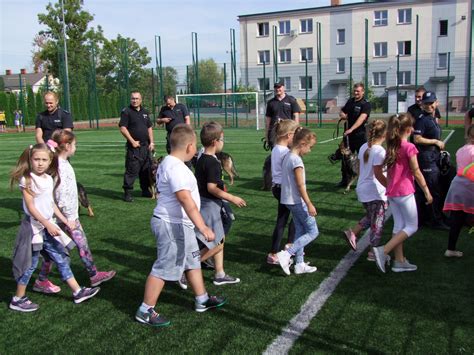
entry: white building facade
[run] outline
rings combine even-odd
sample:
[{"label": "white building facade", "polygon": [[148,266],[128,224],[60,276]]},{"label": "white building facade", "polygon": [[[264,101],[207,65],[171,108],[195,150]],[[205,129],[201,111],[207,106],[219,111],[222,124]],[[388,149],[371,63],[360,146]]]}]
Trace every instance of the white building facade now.
[{"label": "white building facade", "polygon": [[[457,0],[422,1],[402,0],[398,1],[378,1],[339,5],[334,0],[332,6],[255,14],[239,16],[240,30],[240,60],[242,84],[255,87],[260,91],[264,89],[272,91],[273,82],[283,80],[289,94],[298,98],[305,98],[307,85],[310,98],[315,98],[319,87],[317,66],[318,38],[320,37],[322,97],[328,110],[337,111],[349,97],[349,80],[351,76],[354,82],[365,81],[366,18],[368,22],[367,38],[368,54],[368,83],[376,97],[385,97],[388,102],[388,112],[396,112],[397,94],[400,113],[413,103],[415,84],[436,92],[442,108],[446,107],[448,80],[449,84],[449,108],[453,111],[464,111],[468,104],[467,99],[468,71],[471,25],[471,0]],[[275,74],[274,60],[277,60],[278,78]],[[471,80],[471,98],[474,91],[474,86]],[[418,50],[418,71],[416,67],[417,46]],[[308,62],[308,74],[306,79],[306,58]],[[265,65],[265,81],[263,73],[264,61]]]}]

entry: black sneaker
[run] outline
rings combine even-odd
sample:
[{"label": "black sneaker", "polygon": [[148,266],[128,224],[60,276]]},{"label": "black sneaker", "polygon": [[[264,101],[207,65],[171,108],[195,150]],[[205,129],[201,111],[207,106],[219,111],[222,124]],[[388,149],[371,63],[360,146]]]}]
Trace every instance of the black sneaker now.
[{"label": "black sneaker", "polygon": [[132,199],[131,191],[128,191],[128,190],[124,192],[124,195],[123,200],[126,202],[133,202],[133,197]]},{"label": "black sneaker", "polygon": [[162,327],[169,326],[171,322],[167,319],[159,314],[151,307],[145,312],[141,312],[139,308],[136,313],[135,318],[138,322],[152,326],[157,327]]},{"label": "black sneaker", "polygon": [[100,287],[94,287],[90,288],[82,287],[78,294],[74,296],[73,295],[74,303],[76,303],[77,304],[87,300],[93,297],[100,291]]},{"label": "black sneaker", "polygon": [[227,301],[225,297],[215,296],[210,296],[208,300],[204,303],[198,303],[196,300],[195,305],[195,311],[200,312],[204,312],[212,308],[218,308],[224,305]]}]

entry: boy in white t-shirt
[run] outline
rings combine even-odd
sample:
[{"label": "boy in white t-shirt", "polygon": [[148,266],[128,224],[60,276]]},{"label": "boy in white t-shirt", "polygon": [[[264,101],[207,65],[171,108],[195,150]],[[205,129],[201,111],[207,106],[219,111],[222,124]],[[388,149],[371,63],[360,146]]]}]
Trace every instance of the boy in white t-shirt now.
[{"label": "boy in white t-shirt", "polygon": [[[380,244],[387,207],[386,187],[386,178],[383,172],[384,161],[386,153],[381,144],[385,141],[386,127],[386,123],[382,120],[374,120],[368,126],[368,142],[362,145],[359,151],[358,157],[359,161],[359,176],[356,190],[359,201],[363,204],[366,214],[354,227],[343,232],[345,238],[352,249],[356,251],[357,243],[357,235],[363,230],[370,228],[370,233],[369,235],[371,247],[378,246]],[[367,260],[371,261],[375,261],[374,255],[371,249],[368,254]]]},{"label": "boy in white t-shirt", "polygon": [[178,281],[184,272],[195,294],[195,311],[201,312],[224,305],[227,299],[217,296],[208,296],[206,291],[200,266],[200,253],[194,229],[195,226],[207,240],[214,240],[214,232],[206,226],[199,211],[200,207],[200,198],[196,179],[191,170],[183,163],[192,159],[196,152],[196,135],[190,126],[183,124],[178,124],[173,130],[170,137],[171,153],[161,163],[157,172],[157,189],[160,193],[151,221],[151,228],[156,238],[157,248],[157,258],[148,277],[146,282],[143,302],[135,314],[136,321],[157,327],[170,325],[170,321],[156,312],[154,308],[166,281]]}]

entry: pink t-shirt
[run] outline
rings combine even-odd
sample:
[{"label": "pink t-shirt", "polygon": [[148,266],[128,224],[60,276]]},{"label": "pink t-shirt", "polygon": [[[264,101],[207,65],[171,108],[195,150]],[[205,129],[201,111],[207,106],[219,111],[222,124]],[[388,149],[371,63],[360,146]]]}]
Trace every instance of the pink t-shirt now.
[{"label": "pink t-shirt", "polygon": [[462,147],[456,152],[456,162],[458,170],[462,170],[468,165],[474,162],[474,144],[467,144]]},{"label": "pink t-shirt", "polygon": [[402,140],[401,145],[398,151],[397,158],[395,164],[390,167],[387,172],[388,183],[386,195],[390,197],[406,196],[415,192],[414,179],[409,163],[410,158],[418,154],[418,151],[414,144],[410,143],[405,140]]}]

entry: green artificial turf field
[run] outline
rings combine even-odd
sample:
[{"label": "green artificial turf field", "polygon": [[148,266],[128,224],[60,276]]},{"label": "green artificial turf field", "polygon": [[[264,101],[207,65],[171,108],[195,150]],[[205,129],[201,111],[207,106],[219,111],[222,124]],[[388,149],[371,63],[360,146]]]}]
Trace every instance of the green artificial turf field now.
[{"label": "green artificial turf field", "polygon": [[[7,306],[16,287],[11,275],[11,252],[21,217],[21,197],[17,188],[9,189],[9,173],[23,149],[34,141],[33,133],[5,134],[0,135],[0,320],[0,354],[46,353],[261,353],[280,333],[308,297],[329,274],[350,249],[340,235],[342,230],[354,224],[364,214],[353,190],[347,196],[333,186],[340,177],[339,166],[330,164],[326,157],[336,149],[336,140],[317,145],[305,159],[308,191],[318,210],[317,221],[321,236],[306,249],[306,260],[319,267],[315,274],[284,276],[280,268],[266,264],[276,212],[276,202],[269,191],[262,191],[261,165],[268,153],[262,149],[260,138],[264,133],[248,129],[229,129],[225,131],[225,151],[233,156],[239,175],[229,191],[247,200],[248,208],[234,208],[236,219],[226,243],[225,256],[226,272],[241,279],[238,285],[213,286],[211,270],[203,270],[208,293],[228,296],[228,304],[221,309],[200,314],[193,311],[193,296],[191,290],[183,291],[174,283],[167,284],[156,308],[173,323],[168,328],[156,330],[135,322],[134,314],[142,299],[145,280],[156,255],[155,241],[148,224],[156,201],[139,197],[138,190],[131,205],[122,201],[122,181],[124,166],[124,141],[117,129],[102,129],[97,131],[77,131],[77,153],[71,160],[78,179],[86,188],[96,216],[90,219],[83,208],[80,215],[95,260],[100,270],[116,269],[118,276],[103,285],[99,294],[90,301],[77,305],[72,302],[71,292],[60,282],[57,271],[53,272],[52,280],[63,288],[59,295],[47,296],[31,291],[33,278],[26,294],[41,307],[37,312],[26,314],[10,311]],[[406,245],[406,256],[420,268],[414,273],[380,273],[372,262],[366,261],[364,253],[295,344],[291,353],[403,353],[421,354],[442,353],[474,353],[474,245],[473,236],[463,230],[458,243],[465,256],[459,260],[446,259],[443,254],[447,244],[447,233],[423,228]],[[75,251],[72,252],[72,268],[80,284],[88,285],[87,274]],[[453,154],[462,144],[462,127],[457,127],[446,148]],[[326,125],[316,129],[319,143],[332,138],[334,125]],[[164,155],[164,131],[156,131],[157,155]],[[389,221],[383,235],[389,239],[391,225]]]}]

